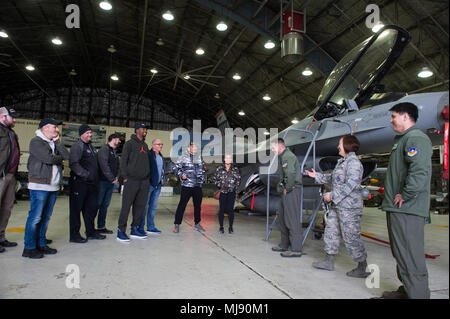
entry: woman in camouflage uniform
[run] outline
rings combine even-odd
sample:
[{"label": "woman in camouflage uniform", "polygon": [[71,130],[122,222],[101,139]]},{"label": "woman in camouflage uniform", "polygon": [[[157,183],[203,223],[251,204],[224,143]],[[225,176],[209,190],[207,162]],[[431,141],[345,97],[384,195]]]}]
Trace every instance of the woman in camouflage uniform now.
[{"label": "woman in camouflage uniform", "polygon": [[236,191],[240,184],[241,176],[238,168],[232,165],[232,155],[226,154],[224,164],[218,167],[214,176],[214,182],[216,186],[220,188],[219,211],[219,215],[220,233],[224,233],[223,223],[224,219],[224,213],[228,214],[229,220],[229,233],[232,234],[233,232],[234,208],[234,204],[236,195]]},{"label": "woman in camouflage uniform", "polygon": [[353,260],[358,263],[358,267],[346,273],[348,276],[362,278],[366,278],[370,273],[366,273],[367,261],[366,263],[367,254],[360,236],[361,230],[360,219],[362,214],[363,204],[360,185],[363,174],[363,166],[354,152],[359,151],[360,144],[357,138],[351,135],[345,135],[340,139],[338,147],[339,151],[339,155],[343,157],[338,161],[332,174],[321,174],[312,169],[312,171],[306,171],[311,178],[315,178],[316,182],[322,184],[331,184],[331,192],[324,193],[324,201],[331,203],[326,222],[326,226],[324,235],[325,249],[327,256],[324,261],[312,263],[315,268],[328,270],[330,271],[334,270],[334,255],[338,253],[341,234],[347,249]]}]

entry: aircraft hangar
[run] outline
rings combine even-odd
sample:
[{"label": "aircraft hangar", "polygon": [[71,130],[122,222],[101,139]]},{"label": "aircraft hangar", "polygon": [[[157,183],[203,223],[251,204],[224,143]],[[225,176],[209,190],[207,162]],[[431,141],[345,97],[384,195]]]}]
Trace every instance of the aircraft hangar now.
[{"label": "aircraft hangar", "polygon": [[[424,249],[430,299],[449,299],[448,170],[449,1],[389,0],[169,0],[9,0],[0,2],[0,107],[5,107],[0,120],[15,118],[12,128],[17,135],[20,154],[15,174],[14,202],[8,219],[6,193],[0,181],[0,250],[0,299],[171,299],[184,300],[221,299],[265,301],[284,299],[369,299],[381,296],[384,291],[395,291],[402,284],[397,275],[397,264],[390,247],[386,213],[381,207],[385,194],[385,178],[396,134],[391,127],[389,108],[402,101],[419,105],[418,128],[432,140],[430,204],[424,227]],[[98,152],[114,133],[121,141],[116,151],[121,161],[125,145],[141,124],[148,130],[145,140],[151,150],[153,141],[160,141],[166,171],[153,222],[159,230],[126,242],[117,240],[126,183],[122,175],[115,181],[104,227],[112,231],[102,239],[90,239],[82,243],[69,240],[71,200],[72,167],[68,160],[61,161],[60,186],[45,236],[57,252],[40,254],[42,258],[23,257],[31,202],[29,183],[30,141],[35,138],[42,120],[50,118],[59,122],[59,141],[69,152],[79,141],[83,123],[93,132],[91,144]],[[331,174],[339,157],[337,148],[340,137],[348,133],[360,137],[361,147],[357,154],[365,169],[360,187],[365,193],[360,235],[367,254],[368,278],[352,278],[345,274],[356,266],[342,240],[334,261],[334,272],[315,268],[312,264],[324,258],[324,231],[328,209],[319,192],[328,189],[309,178],[305,170],[312,167]],[[270,156],[270,141],[282,136],[299,161],[299,174],[303,181],[301,200],[302,257],[286,258],[271,249],[280,244],[279,209],[280,196],[273,184],[280,173],[261,173],[260,169],[278,161]],[[195,226],[193,199],[189,200],[178,232],[174,232],[174,220],[183,187],[174,165],[192,140],[198,145],[206,165],[202,187],[201,232]],[[228,231],[230,213],[224,215],[224,233],[219,232],[219,201],[214,198],[216,168],[222,164],[224,151],[230,144],[241,179],[233,209],[233,233]],[[1,144],[0,168],[12,161],[9,142]],[[228,143],[224,136],[231,131],[246,133]],[[125,232],[129,235],[135,213],[131,208]],[[237,156],[238,140],[247,145],[241,158]],[[251,163],[250,148],[255,147],[261,156]],[[85,237],[85,219],[81,218],[80,236]],[[267,311],[263,306],[241,311]],[[174,313],[190,310],[177,305]],[[90,184],[97,193],[100,183]],[[0,134],[4,142],[9,136]]]}]

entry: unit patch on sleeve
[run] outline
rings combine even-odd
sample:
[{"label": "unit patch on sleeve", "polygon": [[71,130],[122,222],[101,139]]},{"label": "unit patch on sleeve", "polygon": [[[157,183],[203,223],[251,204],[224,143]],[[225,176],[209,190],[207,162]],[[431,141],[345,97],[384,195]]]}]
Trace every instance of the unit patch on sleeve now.
[{"label": "unit patch on sleeve", "polygon": [[410,149],[409,147],[407,154],[409,157],[413,157],[417,155],[418,152],[416,148],[412,147]]}]

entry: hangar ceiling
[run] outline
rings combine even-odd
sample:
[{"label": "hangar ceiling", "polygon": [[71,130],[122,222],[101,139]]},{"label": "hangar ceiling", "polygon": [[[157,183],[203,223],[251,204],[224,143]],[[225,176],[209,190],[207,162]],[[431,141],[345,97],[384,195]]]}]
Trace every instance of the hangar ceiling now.
[{"label": "hangar ceiling", "polygon": [[[208,125],[215,125],[214,115],[223,108],[233,127],[287,128],[295,117],[300,119],[312,110],[325,80],[332,67],[353,47],[374,33],[364,25],[368,14],[365,10],[370,3],[375,3],[380,7],[381,21],[385,24],[396,24],[408,30],[412,36],[412,41],[383,82],[388,92],[418,92],[448,90],[449,56],[449,1],[391,0],[381,1],[339,0],[294,1],[294,8],[306,10],[305,53],[298,62],[291,64],[281,61],[279,35],[281,6],[289,7],[291,3],[272,0],[164,0],[110,0],[113,9],[106,11],[99,7],[100,0],[2,0],[0,4],[0,31],[4,30],[8,37],[0,37],[0,101],[24,91],[37,89],[43,94],[52,89],[62,87],[111,89],[150,98],[171,106],[179,113],[189,113],[191,118],[201,119]],[[76,3],[80,10],[80,28],[66,28],[66,6]],[[417,72],[425,66],[433,71],[433,76],[425,79],[417,78]],[[216,29],[217,23],[222,21],[229,26],[223,33]],[[175,18],[168,22],[161,15],[169,9]],[[263,46],[271,38],[277,45],[268,50]],[[314,71],[310,77],[303,76],[302,71],[307,67]],[[50,41],[57,36],[62,41],[62,45],[55,45]],[[29,63],[36,67],[34,71],[24,69]],[[115,73],[119,80],[115,82],[109,78]],[[268,101],[261,99],[266,93],[272,98]],[[198,48],[205,50],[203,56],[196,53]],[[238,81],[232,78],[237,72],[241,77]],[[239,111],[244,111],[246,116],[239,116]],[[156,69],[159,73],[153,74],[150,69]]]}]

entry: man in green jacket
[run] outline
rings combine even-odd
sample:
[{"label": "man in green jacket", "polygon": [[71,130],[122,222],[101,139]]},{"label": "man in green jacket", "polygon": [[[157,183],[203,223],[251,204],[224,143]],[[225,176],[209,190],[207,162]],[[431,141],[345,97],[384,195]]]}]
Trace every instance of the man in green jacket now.
[{"label": "man in green jacket", "polygon": [[428,283],[428,274],[425,261],[424,248],[424,225],[429,214],[430,194],[432,144],[428,136],[415,126],[418,118],[418,109],[413,103],[401,103],[394,105],[391,109],[391,123],[395,132],[400,133],[395,138],[388,165],[385,183],[385,193],[382,208],[387,214],[387,225],[392,253],[397,263],[397,276],[403,284],[397,291],[389,292],[384,292],[382,298],[389,299],[428,299],[430,295]]},{"label": "man in green jacket", "polygon": [[297,157],[286,147],[283,139],[279,138],[278,140],[271,143],[271,149],[275,154],[279,156],[280,174],[280,180],[277,189],[281,194],[279,210],[278,223],[281,233],[281,243],[271,249],[274,251],[281,252],[281,257],[301,257],[302,241],[302,222],[300,219],[300,187],[302,184],[302,180],[299,163]]},{"label": "man in green jacket", "polygon": [[0,107],[0,253],[4,252],[6,247],[13,247],[17,246],[17,242],[9,242],[5,237],[7,225],[13,208],[15,196],[15,188],[16,182],[15,175],[17,172],[20,161],[20,150],[18,138],[13,129],[15,125],[16,118],[20,116],[14,109],[4,107]]}]

